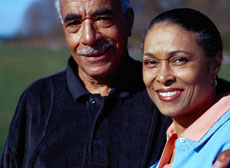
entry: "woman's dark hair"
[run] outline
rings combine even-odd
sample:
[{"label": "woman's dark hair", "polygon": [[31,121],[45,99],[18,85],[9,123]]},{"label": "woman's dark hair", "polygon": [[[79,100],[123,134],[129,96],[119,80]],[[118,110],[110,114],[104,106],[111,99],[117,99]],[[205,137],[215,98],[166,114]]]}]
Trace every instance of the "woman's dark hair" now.
[{"label": "woman's dark hair", "polygon": [[142,49],[143,51],[144,42],[147,34],[150,29],[157,23],[162,22],[166,22],[179,25],[186,29],[186,30],[194,32],[198,41],[200,45],[204,50],[208,58],[215,57],[218,52],[222,52],[223,50],[223,46],[221,37],[220,33],[213,22],[206,16],[200,12],[196,10],[188,8],[179,8],[171,10],[162,13],[150,21],[145,30],[142,41]]}]

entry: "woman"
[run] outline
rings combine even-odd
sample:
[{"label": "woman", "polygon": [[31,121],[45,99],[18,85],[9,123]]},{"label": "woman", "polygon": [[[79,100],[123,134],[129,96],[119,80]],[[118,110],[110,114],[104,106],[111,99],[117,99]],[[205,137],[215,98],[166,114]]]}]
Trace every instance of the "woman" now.
[{"label": "woman", "polygon": [[154,164],[152,167],[174,167],[178,168],[185,167],[211,167],[215,160],[219,152],[223,151],[230,148],[230,93],[220,93],[216,91],[217,81],[217,76],[221,66],[222,56],[222,42],[220,34],[215,25],[204,15],[193,9],[184,8],[182,9],[176,9],[165,12],[161,14],[151,21],[146,29],[143,40],[143,78],[150,97],[164,115],[172,117],[173,122],[167,132],[168,140],[159,162]]}]

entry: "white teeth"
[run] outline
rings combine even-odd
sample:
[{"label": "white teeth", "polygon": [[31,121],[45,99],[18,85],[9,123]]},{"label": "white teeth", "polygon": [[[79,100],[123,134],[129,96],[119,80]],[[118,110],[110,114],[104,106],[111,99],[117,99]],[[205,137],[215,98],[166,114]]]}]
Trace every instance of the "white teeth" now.
[{"label": "white teeth", "polygon": [[181,92],[179,91],[175,91],[171,92],[159,92],[160,95],[166,97],[173,96]]}]

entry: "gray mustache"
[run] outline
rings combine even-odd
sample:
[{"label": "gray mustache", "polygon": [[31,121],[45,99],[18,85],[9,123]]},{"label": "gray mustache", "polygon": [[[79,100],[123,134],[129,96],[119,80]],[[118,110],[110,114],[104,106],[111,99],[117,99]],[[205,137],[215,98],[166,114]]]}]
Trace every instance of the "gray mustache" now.
[{"label": "gray mustache", "polygon": [[109,47],[115,45],[111,42],[107,42],[105,43],[104,43],[100,45],[98,45],[94,47],[90,47],[86,49],[77,50],[77,54],[80,55],[87,55],[95,53],[101,50],[103,50]]}]

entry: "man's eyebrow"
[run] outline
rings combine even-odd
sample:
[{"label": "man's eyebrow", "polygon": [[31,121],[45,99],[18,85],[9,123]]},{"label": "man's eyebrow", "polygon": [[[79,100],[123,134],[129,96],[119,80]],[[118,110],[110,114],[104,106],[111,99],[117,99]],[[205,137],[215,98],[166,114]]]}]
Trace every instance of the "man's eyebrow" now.
[{"label": "man's eyebrow", "polygon": [[99,9],[92,13],[92,16],[103,15],[114,15],[114,12],[110,9],[106,8],[102,8],[100,9]]},{"label": "man's eyebrow", "polygon": [[[110,16],[114,15],[114,12],[111,10],[107,8],[103,8],[99,9],[94,12],[93,12],[91,16],[106,15],[112,15]],[[71,14],[67,14],[64,19],[64,23],[66,23],[72,20],[78,19],[83,17],[82,16],[77,14],[75,14],[69,13]]]},{"label": "man's eyebrow", "polygon": [[72,13],[68,14],[67,14],[64,19],[64,23],[66,23],[72,20],[78,19],[82,17],[81,16],[76,14],[70,14]]}]

